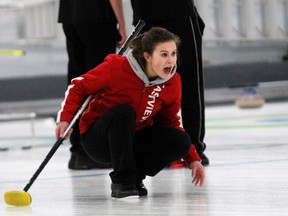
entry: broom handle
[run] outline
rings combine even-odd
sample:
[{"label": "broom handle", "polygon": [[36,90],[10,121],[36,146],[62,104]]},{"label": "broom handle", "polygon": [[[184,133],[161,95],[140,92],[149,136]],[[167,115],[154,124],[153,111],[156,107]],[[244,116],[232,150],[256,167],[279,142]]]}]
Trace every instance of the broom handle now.
[{"label": "broom handle", "polygon": [[[62,144],[70,130],[75,124],[78,119],[84,111],[90,102],[94,95],[89,95],[84,102],[81,107],[75,115],[74,117],[64,132],[63,137],[60,137],[55,143],[43,161],[30,180],[28,184],[24,187],[23,191],[27,192],[37,178],[59,147]],[[123,55],[127,48],[131,40],[135,38],[139,33],[145,24],[144,20],[139,20],[136,26],[121,48],[120,49],[118,53],[118,55]]]}]

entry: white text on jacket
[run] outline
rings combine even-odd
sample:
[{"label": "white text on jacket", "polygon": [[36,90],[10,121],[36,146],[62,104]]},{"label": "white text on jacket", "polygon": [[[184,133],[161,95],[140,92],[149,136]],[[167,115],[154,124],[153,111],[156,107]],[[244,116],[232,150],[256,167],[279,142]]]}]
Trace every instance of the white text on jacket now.
[{"label": "white text on jacket", "polygon": [[153,111],[156,98],[159,97],[160,93],[164,87],[164,84],[161,88],[158,84],[156,87],[157,88],[154,88],[150,95],[148,97],[147,105],[143,114],[142,119],[141,117],[141,122],[145,121],[152,113],[152,111]]}]

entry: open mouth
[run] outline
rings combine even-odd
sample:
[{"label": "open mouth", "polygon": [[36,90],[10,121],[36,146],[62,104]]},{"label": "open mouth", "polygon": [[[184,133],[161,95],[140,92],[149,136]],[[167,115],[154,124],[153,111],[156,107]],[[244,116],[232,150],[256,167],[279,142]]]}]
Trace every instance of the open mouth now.
[{"label": "open mouth", "polygon": [[166,74],[170,74],[172,67],[165,67],[163,70],[164,73]]}]

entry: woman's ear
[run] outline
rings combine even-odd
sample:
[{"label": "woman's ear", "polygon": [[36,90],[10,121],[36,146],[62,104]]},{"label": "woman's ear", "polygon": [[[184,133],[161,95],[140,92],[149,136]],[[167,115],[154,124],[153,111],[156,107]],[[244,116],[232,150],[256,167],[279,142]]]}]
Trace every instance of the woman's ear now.
[{"label": "woman's ear", "polygon": [[143,55],[146,61],[146,62],[150,62],[151,56],[146,52],[144,52]]}]

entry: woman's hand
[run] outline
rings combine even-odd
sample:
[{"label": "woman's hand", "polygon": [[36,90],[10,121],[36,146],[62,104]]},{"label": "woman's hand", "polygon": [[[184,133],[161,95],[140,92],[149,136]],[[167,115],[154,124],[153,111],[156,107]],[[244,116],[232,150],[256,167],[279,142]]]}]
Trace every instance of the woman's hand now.
[{"label": "woman's hand", "polygon": [[195,186],[199,185],[201,188],[204,183],[205,177],[205,172],[204,168],[201,163],[200,161],[195,161],[191,163],[190,167],[192,170],[192,184],[196,185]]},{"label": "woman's hand", "polygon": [[[67,128],[70,125],[66,122],[59,122],[57,125],[56,129],[55,130],[56,139],[60,139],[59,138],[64,136],[64,133]],[[70,129],[70,130],[67,134],[65,138],[66,141],[69,137],[70,137],[73,130],[74,129]]]}]

